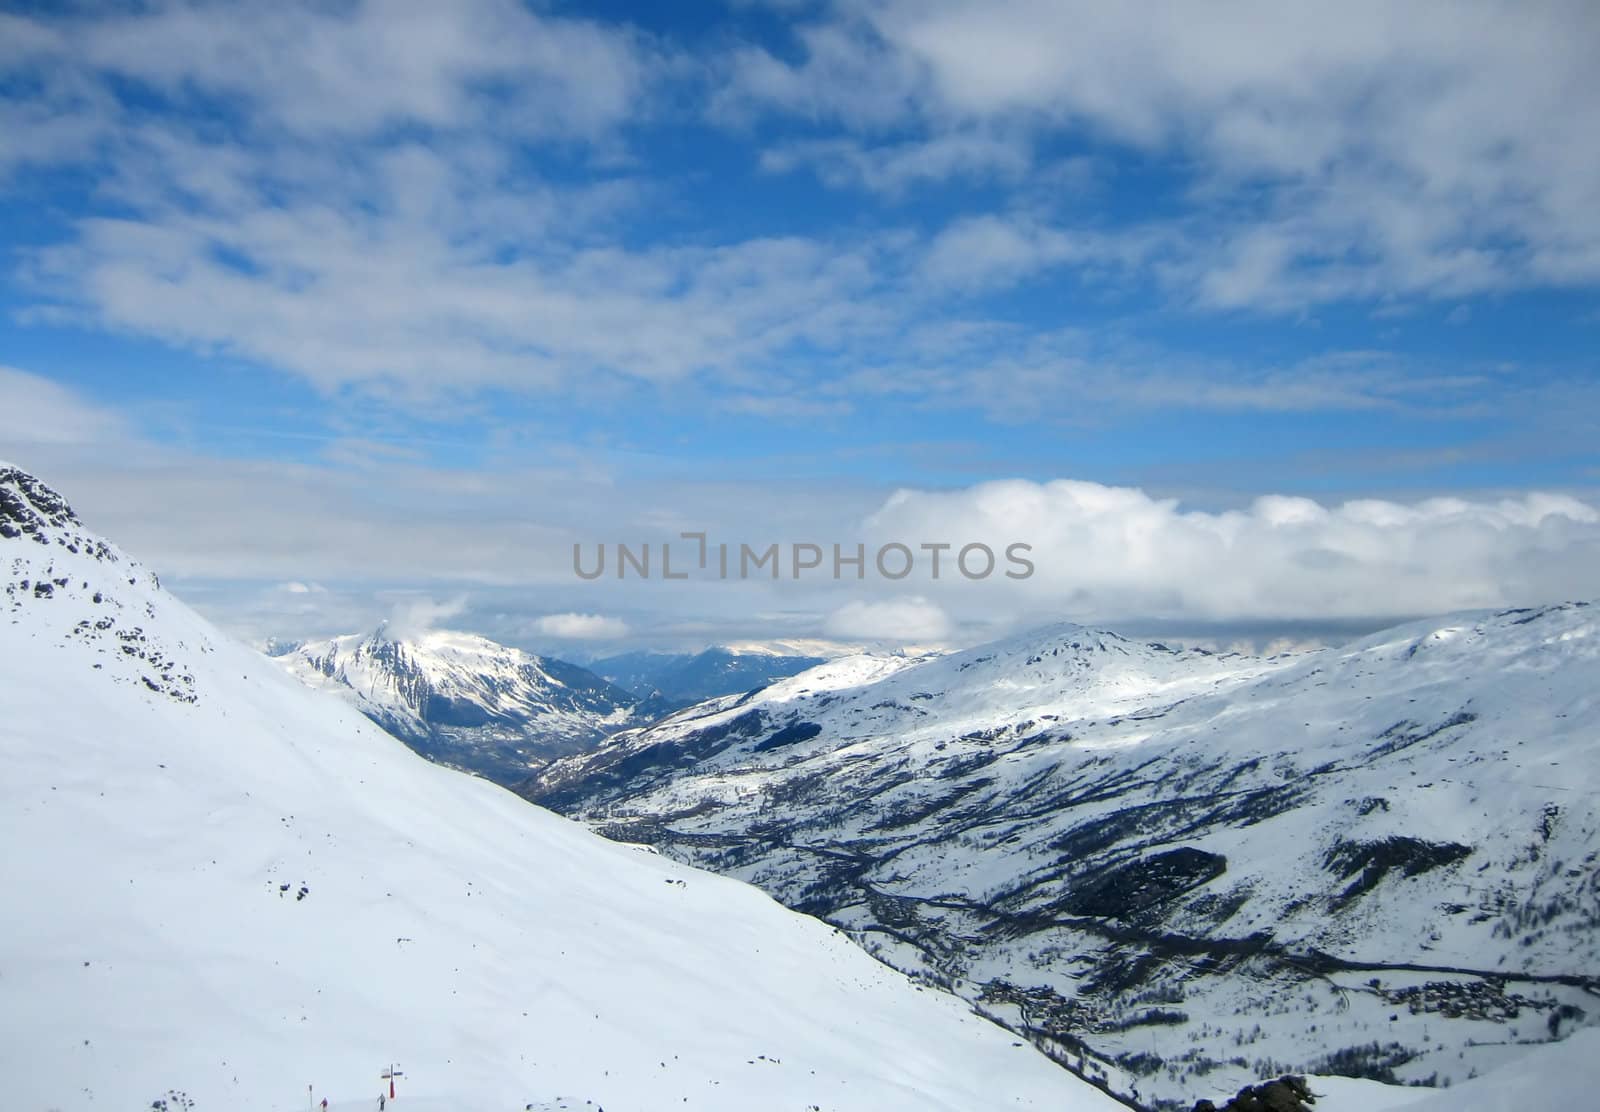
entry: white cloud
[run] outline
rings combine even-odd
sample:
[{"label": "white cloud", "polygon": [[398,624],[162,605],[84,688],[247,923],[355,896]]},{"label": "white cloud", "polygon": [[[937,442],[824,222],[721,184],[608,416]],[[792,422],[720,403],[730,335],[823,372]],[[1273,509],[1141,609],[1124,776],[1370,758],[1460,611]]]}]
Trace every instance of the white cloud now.
[{"label": "white cloud", "polygon": [[637,113],[656,60],[639,35],[581,20],[537,14],[515,0],[464,0],[442,5],[408,0],[333,6],[294,1],[267,5],[164,5],[120,16],[69,23],[74,53],[107,72],[147,83],[172,95],[197,90],[236,98],[264,123],[303,133],[364,133],[401,123],[453,130],[491,120],[495,127],[524,134],[595,133]]},{"label": "white cloud", "polygon": [[626,187],[514,188],[493,153],[438,151],[412,146],[370,158],[335,150],[302,156],[287,171],[274,150],[213,149],[161,133],[134,132],[141,172],[124,190],[137,217],[84,219],[75,240],[33,252],[28,272],[57,315],[156,336],[176,345],[240,356],[296,372],[324,389],[357,383],[416,400],[491,387],[541,388],[605,377],[652,382],[681,380],[697,373],[744,375],[793,344],[825,351],[890,330],[895,321],[875,299],[886,287],[884,248],[870,240],[847,245],[797,238],[754,239],[720,246],[618,248],[581,243],[587,227],[604,222]]},{"label": "white cloud", "polygon": [[823,629],[830,637],[870,641],[908,643],[928,643],[943,641],[951,633],[951,623],[945,612],[936,604],[921,596],[911,596],[878,601],[852,600],[827,615]]},{"label": "white cloud", "polygon": [[628,636],[629,628],[626,622],[616,618],[596,614],[565,613],[541,616],[534,627],[540,635],[571,640],[614,640]]},{"label": "white cloud", "polygon": [[990,580],[959,585],[970,609],[984,599],[1014,606],[1029,599],[1039,610],[1100,621],[1135,618],[1184,619],[1201,622],[1249,619],[1384,619],[1448,611],[1600,596],[1600,510],[1569,495],[1534,493],[1494,500],[1435,498],[1408,504],[1367,498],[1328,507],[1304,497],[1261,496],[1243,510],[1206,512],[1184,509],[1177,500],[1152,498],[1138,489],[1067,480],[1044,483],[1010,480],[949,492],[898,491],[868,522],[875,537],[978,538],[998,550],[1015,541],[1033,545],[1034,576],[1011,586]]},{"label": "white cloud", "polygon": [[806,56],[803,67],[790,66],[758,46],[739,47],[726,61],[724,83],[712,98],[711,111],[714,117],[740,123],[763,105],[778,105],[798,115],[817,121],[836,117],[870,130],[895,123],[914,110],[919,85],[914,60],[902,54],[878,49],[866,26],[855,20],[803,24],[795,30]]},{"label": "white cloud", "polygon": [[395,604],[388,619],[388,631],[395,637],[401,639],[413,639],[434,628],[440,623],[461,615],[467,608],[466,595],[460,595],[448,600],[440,601],[425,597],[403,599]]},{"label": "white cloud", "polygon": [[[69,236],[22,255],[24,281],[40,299],[30,319],[95,325],[290,371],[329,393],[354,384],[416,407],[488,389],[732,384],[747,412],[841,412],[873,374],[915,382],[960,377],[978,394],[997,360],[929,367],[906,359],[908,332],[951,315],[951,302],[1067,270],[1099,299],[1151,280],[1194,307],[1288,311],[1335,298],[1463,297],[1512,286],[1600,280],[1600,150],[1586,131],[1600,104],[1588,71],[1596,24],[1575,7],[1446,6],[1399,20],[1388,7],[1217,5],[1200,21],[1185,4],[1127,8],[1021,0],[998,14],[990,3],[848,0],[798,26],[798,63],[750,46],[692,65],[661,40],[622,26],[535,12],[514,0],[472,0],[463,4],[159,5],[97,16],[5,17],[0,63],[30,94],[0,106],[0,167],[85,160],[97,191]],[[806,122],[760,156],[770,171],[812,167],[826,181],[896,197],[930,180],[997,186],[939,228],[862,225],[808,236],[658,239],[649,225],[670,189],[629,146],[634,126],[700,106],[710,78],[712,116],[737,121],[773,109]],[[1058,157],[1064,139],[1073,150],[1122,143],[1174,174],[1171,215],[1136,226],[1081,218],[1082,166]],[[832,394],[810,399],[781,378],[794,362]],[[1198,396],[1255,396],[1200,369]],[[1012,360],[1035,381],[1049,382],[1056,366]],[[544,155],[575,170],[540,178]]]},{"label": "white cloud", "polygon": [[[689,71],[659,43],[627,27],[535,13],[517,0],[472,0],[462,4],[159,5],[125,13],[10,20],[0,71],[14,70],[31,95],[0,115],[0,166],[82,160],[99,178],[91,211],[75,216],[73,235],[24,253],[22,275],[40,301],[29,319],[95,325],[289,370],[327,391],[355,383],[419,405],[488,388],[678,381],[700,374],[753,377],[773,354],[794,345],[825,352],[888,324],[871,296],[884,285],[877,245],[782,236],[616,246],[618,214],[643,212],[657,185],[634,175],[622,128],[651,114],[656,83]],[[544,163],[579,163],[574,171],[543,176]]]},{"label": "white cloud", "polygon": [[[1600,148],[1589,135],[1600,104],[1591,61],[1600,49],[1600,23],[1582,0],[1531,6],[1508,2],[1325,5],[1241,0],[1207,6],[1203,14],[1181,1],[1109,6],[1089,0],[846,0],[798,35],[798,62],[753,52],[732,69],[723,100],[830,121],[869,140],[897,129],[935,145],[980,127],[1103,140],[1164,157],[1191,172],[1186,211],[1162,227],[1175,255],[1159,273],[1182,294],[1210,307],[1283,309],[1329,300],[1391,296],[1455,297],[1509,287],[1591,284],[1600,279]],[[951,160],[944,172],[971,174],[971,162]]]}]

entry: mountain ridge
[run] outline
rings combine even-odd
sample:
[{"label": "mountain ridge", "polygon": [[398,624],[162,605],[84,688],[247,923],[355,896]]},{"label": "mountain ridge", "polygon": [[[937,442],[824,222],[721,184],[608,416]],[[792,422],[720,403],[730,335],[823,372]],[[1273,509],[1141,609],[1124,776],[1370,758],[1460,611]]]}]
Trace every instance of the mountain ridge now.
[{"label": "mountain ridge", "polygon": [[1600,965],[1600,809],[1594,751],[1600,677],[1600,621],[1587,602],[1538,609],[1460,614],[1405,624],[1342,647],[1263,658],[1174,648],[1074,626],[1056,626],[978,648],[890,667],[840,660],[739,699],[715,700],[546,767],[519,791],[614,836],[759,884],[785,903],[846,929],[888,961],[950,986],[1126,1095],[1173,1108],[1202,1080],[1245,1083],[1261,1072],[1360,1072],[1390,1080],[1459,1080],[1494,1063],[1497,1042],[1552,1038],[1592,1019]]}]

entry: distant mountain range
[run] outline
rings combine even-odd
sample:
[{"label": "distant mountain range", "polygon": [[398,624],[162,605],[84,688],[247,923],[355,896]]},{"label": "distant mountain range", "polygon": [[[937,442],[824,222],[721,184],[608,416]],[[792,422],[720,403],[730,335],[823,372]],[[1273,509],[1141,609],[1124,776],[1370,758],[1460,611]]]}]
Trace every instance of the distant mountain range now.
[{"label": "distant mountain range", "polygon": [[587,751],[616,731],[650,724],[671,712],[715,696],[747,692],[821,663],[822,657],[792,655],[766,648],[718,646],[696,653],[640,651],[597,660],[587,668],[551,657],[535,655],[467,632],[433,630],[402,636],[385,624],[371,632],[310,641],[269,639],[262,649],[307,685],[332,691],[427,758],[509,785],[520,783],[553,758]]},{"label": "distant mountain range", "polygon": [[556,756],[584,751],[617,729],[649,723],[669,709],[663,702],[635,695],[576,665],[527,653],[472,634],[435,630],[400,638],[384,626],[371,633],[311,642],[277,643],[269,646],[289,672],[309,685],[339,694],[367,717],[430,759],[504,783],[516,783]]},{"label": "distant mountain range", "polygon": [[1045,629],[974,650],[921,659],[863,656],[835,660],[754,693],[715,699],[541,768],[521,793],[618,837],[759,885],[787,904],[844,928],[884,960],[946,986],[1118,1092],[1151,1107],[1186,1107],[1195,1092],[1231,1092],[1255,1078],[1293,1070],[1456,1085],[1499,1064],[1517,1045],[1558,1038],[1600,1014],[1600,612],[1576,603],[1534,610],[1460,614],[1391,629],[1344,647],[1266,658],[1171,648],[1072,625]]},{"label": "distant mountain range", "polygon": [[742,694],[796,674],[824,662],[825,656],[799,655],[772,650],[724,646],[714,646],[697,653],[638,651],[597,659],[589,664],[590,669],[606,680],[642,698],[656,695],[676,709],[723,695]]}]

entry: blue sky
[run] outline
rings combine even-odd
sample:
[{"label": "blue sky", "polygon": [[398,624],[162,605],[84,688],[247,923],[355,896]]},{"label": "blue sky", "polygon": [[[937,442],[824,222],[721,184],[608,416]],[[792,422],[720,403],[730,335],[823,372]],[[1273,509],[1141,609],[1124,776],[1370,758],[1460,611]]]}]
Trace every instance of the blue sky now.
[{"label": "blue sky", "polygon": [[[396,3],[13,5],[0,18],[0,355],[12,403],[0,424],[0,453],[55,477],[112,534],[143,553],[218,617],[252,634],[362,622],[415,593],[464,598],[461,620],[531,644],[551,613],[607,613],[638,640],[797,635],[974,637],[1034,615],[1205,623],[1373,620],[1554,590],[1583,593],[1600,465],[1600,150],[1590,121],[1600,114],[1600,19],[1587,4],[1217,4],[1202,22],[1188,5],[869,0],[691,5]],[[941,527],[1106,547],[1018,596],[943,596],[936,584],[787,593],[594,594],[559,572],[573,539],[663,537],[696,520],[773,539],[869,536],[898,488],[945,500]],[[1208,593],[1162,570],[1192,557],[1269,585]],[[1015,521],[982,509],[1007,480],[1044,493]],[[1328,516],[1314,528],[1260,508],[1262,496],[1307,496]],[[1194,521],[1249,553],[1196,557],[1183,537]],[[1379,499],[1411,524],[1394,532],[1339,508]],[[1334,558],[1364,571],[1313,583],[1283,570]],[[416,542],[417,512],[471,543]],[[888,626],[877,632],[835,618],[880,603]],[[329,597],[284,602],[283,583],[316,583]],[[1091,510],[1056,481],[1104,487]],[[1440,586],[1424,593],[1381,589],[1409,575]],[[1103,569],[1148,566],[1138,584]],[[1415,507],[1454,498],[1454,516]],[[1536,565],[1549,585],[1507,573]],[[928,619],[897,630],[911,603]]]}]

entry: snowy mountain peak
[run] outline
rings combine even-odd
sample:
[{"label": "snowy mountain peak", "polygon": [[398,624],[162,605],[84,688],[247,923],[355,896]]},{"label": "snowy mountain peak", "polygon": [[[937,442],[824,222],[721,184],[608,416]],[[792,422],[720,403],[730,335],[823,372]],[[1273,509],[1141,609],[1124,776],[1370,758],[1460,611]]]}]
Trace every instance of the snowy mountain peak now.
[{"label": "snowy mountain peak", "polygon": [[61,495],[30,474],[0,461],[0,537],[14,539],[25,534],[43,543],[49,543],[48,532],[53,529],[81,528],[81,521]]},{"label": "snowy mountain peak", "polygon": [[85,554],[99,560],[117,562],[122,558],[113,546],[86,531],[77,515],[63,496],[31,474],[12,465],[0,461],[0,539],[28,539],[44,546],[54,545],[74,556]]},{"label": "snowy mountain peak", "polygon": [[291,673],[310,685],[332,691],[427,757],[507,782],[517,782],[552,757],[585,749],[614,731],[634,724],[638,699],[581,668],[552,658],[539,657],[471,633],[431,628],[406,634],[389,622],[371,632],[303,643],[277,658]]}]

